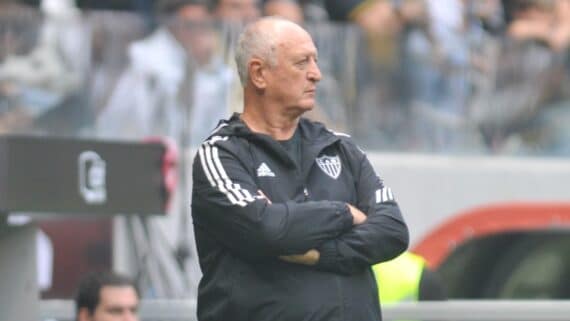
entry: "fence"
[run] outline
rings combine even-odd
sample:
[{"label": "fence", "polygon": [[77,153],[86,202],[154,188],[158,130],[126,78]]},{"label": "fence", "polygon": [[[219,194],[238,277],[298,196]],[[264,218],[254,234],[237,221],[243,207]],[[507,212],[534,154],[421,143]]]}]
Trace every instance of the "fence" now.
[{"label": "fence", "polygon": [[[489,300],[454,300],[445,302],[432,302],[404,303],[383,307],[383,321],[400,320],[411,320],[432,321],[436,320],[461,321],[549,321],[570,320],[570,301],[540,300],[495,301]],[[196,302],[192,300],[143,300],[140,309],[140,316],[142,321],[195,321]],[[40,303],[40,314],[41,320],[72,321],[74,316],[73,302],[64,300],[47,300]]]}]

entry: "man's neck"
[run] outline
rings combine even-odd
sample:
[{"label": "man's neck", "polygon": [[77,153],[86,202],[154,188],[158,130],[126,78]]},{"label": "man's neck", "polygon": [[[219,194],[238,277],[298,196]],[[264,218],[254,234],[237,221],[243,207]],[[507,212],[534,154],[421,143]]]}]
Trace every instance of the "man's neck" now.
[{"label": "man's neck", "polygon": [[295,132],[300,118],[300,116],[293,116],[276,112],[274,113],[265,111],[259,112],[263,109],[245,105],[244,108],[244,112],[241,116],[242,121],[254,132],[265,134],[270,136],[276,140],[286,140],[291,138]]}]

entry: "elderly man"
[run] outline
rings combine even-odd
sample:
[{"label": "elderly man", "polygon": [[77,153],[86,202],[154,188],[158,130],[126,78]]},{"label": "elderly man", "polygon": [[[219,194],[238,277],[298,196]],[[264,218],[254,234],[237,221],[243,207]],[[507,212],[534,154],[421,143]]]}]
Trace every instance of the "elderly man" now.
[{"label": "elderly man", "polygon": [[100,272],[90,274],[83,278],[78,288],[75,300],[76,308],[76,321],[138,321],[137,311],[139,302],[139,294],[133,282],[129,278],[115,273],[107,272]]},{"label": "elderly man", "polygon": [[321,77],[317,62],[317,51],[309,34],[297,24],[280,18],[267,17],[247,26],[240,37],[236,51],[236,60],[244,91],[244,112],[222,122],[200,148],[194,162],[192,211],[201,267],[203,272],[198,294],[198,319],[202,321],[217,320],[245,321],[250,320],[320,320],[381,320],[376,286],[370,265],[396,257],[408,246],[408,231],[391,191],[375,173],[365,155],[347,135],[332,133],[321,124],[301,118],[302,114],[314,108],[316,86]]}]

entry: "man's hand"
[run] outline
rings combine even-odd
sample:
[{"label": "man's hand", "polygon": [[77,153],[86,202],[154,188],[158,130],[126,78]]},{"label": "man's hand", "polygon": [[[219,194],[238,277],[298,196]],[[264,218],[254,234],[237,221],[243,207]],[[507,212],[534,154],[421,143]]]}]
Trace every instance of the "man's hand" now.
[{"label": "man's hand", "polygon": [[318,260],[319,260],[320,254],[317,250],[313,249],[310,250],[304,254],[292,255],[283,256],[279,256],[280,259],[287,262],[292,263],[307,265],[313,265],[317,264]]},{"label": "man's hand", "polygon": [[359,225],[365,222],[367,217],[364,213],[357,208],[347,203],[348,206],[353,217],[353,225]]},{"label": "man's hand", "polygon": [[257,193],[256,198],[263,199],[267,200],[268,204],[272,204],[271,200],[264,194],[262,190],[258,190],[258,195]]},{"label": "man's hand", "polygon": [[[278,257],[282,260],[291,263],[307,265],[314,265],[318,263],[320,257],[320,253],[315,249],[312,249],[304,254],[293,255],[281,256]],[[355,207],[347,203],[347,205],[353,217],[353,225],[359,225],[365,222],[367,217],[364,213]]]}]

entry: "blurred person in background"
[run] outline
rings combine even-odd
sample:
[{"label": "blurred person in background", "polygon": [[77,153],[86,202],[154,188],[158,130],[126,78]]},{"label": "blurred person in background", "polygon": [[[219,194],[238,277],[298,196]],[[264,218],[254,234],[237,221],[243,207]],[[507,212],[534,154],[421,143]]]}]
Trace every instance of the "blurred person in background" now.
[{"label": "blurred person in background", "polygon": [[[80,119],[73,117],[82,110],[81,101],[81,76],[66,53],[65,44],[60,41],[63,36],[55,31],[55,25],[61,16],[47,10],[43,12],[33,7],[25,5],[18,1],[0,0],[0,135],[8,133],[27,134],[62,134],[66,135],[73,134],[75,129],[80,126]],[[40,290],[45,291],[52,287],[54,264],[54,250],[52,242],[44,231],[38,230],[36,242],[38,283]],[[8,216],[8,225],[27,225],[32,219],[26,212]]]},{"label": "blurred person in background", "polygon": [[[142,291],[159,297],[184,298],[194,295],[200,275],[198,264],[194,258],[195,248],[188,205],[190,172],[186,170],[186,153],[210,134],[220,119],[228,115],[229,88],[235,77],[231,70],[221,59],[219,47],[219,36],[207,3],[202,0],[162,0],[155,3],[160,26],[148,36],[130,45],[128,53],[129,65],[120,78],[106,106],[97,119],[97,133],[99,137],[119,139],[133,139],[138,140],[151,136],[166,137],[175,142],[182,152],[177,160],[179,165],[177,185],[167,217],[157,217],[140,222],[134,217],[118,217],[114,228],[124,235],[132,235],[121,249],[133,256],[130,261],[125,258],[127,269],[143,272],[149,278],[143,278],[141,282],[150,282],[141,286]],[[170,272],[163,275],[153,275],[153,270],[139,261],[147,258],[135,257],[140,253],[130,250],[141,244],[139,238],[147,240],[160,259],[155,262]],[[136,236],[131,227],[145,224],[148,233]],[[159,238],[162,242],[156,242],[154,238]]]},{"label": "blurred person in background", "polygon": [[[471,70],[469,33],[466,20],[467,4],[468,0],[414,0],[394,1],[371,0],[362,2],[348,13],[350,19],[363,28],[367,34],[370,54],[373,66],[376,91],[372,87],[364,97],[373,97],[363,103],[363,115],[376,122],[364,127],[378,128],[386,142],[384,148],[408,149],[435,152],[462,150],[471,138],[459,135],[462,129],[461,125],[466,115],[466,107],[470,93],[470,84],[469,75]],[[375,20],[378,16],[386,17],[381,21]],[[328,0],[331,5],[336,1]]]},{"label": "blurred person in background", "polygon": [[[210,6],[215,20],[221,25],[220,31],[221,45],[221,53],[224,63],[231,67],[232,70],[235,70],[234,51],[236,42],[240,32],[245,24],[258,18],[261,16],[261,5],[260,0],[209,0]],[[230,110],[233,112],[241,112],[243,109],[243,100],[241,87],[237,79],[232,84],[230,88]]]},{"label": "blurred person in background", "polygon": [[138,321],[139,293],[133,281],[127,277],[113,272],[94,272],[83,277],[78,286],[75,297],[75,309],[76,321]]},{"label": "blurred person in background", "polygon": [[[223,117],[228,113],[228,89],[233,77],[231,71],[221,60],[218,54],[218,40],[212,18],[205,1],[199,0],[162,0],[157,2],[157,11],[161,25],[148,37],[132,44],[129,48],[129,66],[120,78],[108,103],[99,116],[97,122],[97,132],[100,136],[133,139],[138,139],[149,136],[167,136],[178,140],[182,139],[189,140],[191,145],[198,144],[215,126],[218,118]],[[186,128],[188,137],[181,137]]]},{"label": "blurred person in background", "polygon": [[126,11],[110,10],[91,10],[83,12],[84,26],[84,32],[89,35],[89,48],[88,53],[89,57],[88,86],[88,103],[93,115],[98,115],[107,105],[109,99],[121,76],[129,64],[128,47],[135,41],[140,40],[149,34],[152,30],[151,23],[147,17]]},{"label": "blurred person in background", "polygon": [[519,41],[523,41],[534,40],[543,43],[556,51],[561,51],[566,50],[570,41],[568,14],[570,3],[566,0],[503,0],[507,9],[509,24],[507,31],[512,38]]},{"label": "blurred person in background", "polygon": [[406,103],[410,109],[416,131],[413,145],[420,150],[440,152],[450,152],[460,150],[467,145],[460,135],[462,129],[460,125],[466,116],[466,107],[470,93],[471,52],[467,16],[467,0],[425,0],[425,14],[426,22],[421,33],[417,28],[407,31],[404,41],[404,57],[402,65],[404,77],[404,85],[407,89],[407,99]]},{"label": "blurred person in background", "polygon": [[266,0],[263,4],[263,16],[279,16],[286,19],[294,22],[300,25],[304,25],[304,19],[303,10],[297,1],[293,0]]},{"label": "blurred person in background", "polygon": [[[261,16],[261,8],[259,0],[212,0],[208,2],[214,17],[222,26],[222,32],[221,36],[223,40],[221,45],[226,46],[222,48],[224,60],[229,64],[233,64],[233,50],[235,46],[235,42],[244,24],[254,20]],[[234,88],[238,93],[233,93],[233,95],[237,95],[236,99],[241,101],[241,97],[239,94],[239,88]],[[241,105],[238,109],[241,110]]]},{"label": "blurred person in background", "polygon": [[495,60],[495,68],[486,79],[487,86],[481,88],[476,94],[470,107],[471,120],[477,125],[486,144],[491,151],[497,153],[529,155],[543,154],[556,155],[570,155],[570,144],[567,143],[570,133],[563,124],[570,121],[569,97],[568,46],[570,41],[569,14],[569,4],[567,0],[502,0],[506,24],[505,36]]},{"label": "blurred person in background", "polygon": [[381,304],[390,304],[402,302],[431,301],[439,301],[447,299],[446,289],[443,281],[437,272],[429,268],[425,259],[422,257],[407,250],[399,256],[391,260],[377,264],[372,267],[376,280]]},{"label": "blurred person in background", "polygon": [[570,130],[567,125],[570,121],[570,1],[566,0],[536,1],[536,3],[528,1],[520,1],[518,11],[508,29],[509,35],[522,43],[534,43],[549,49],[551,54],[549,73],[541,87],[543,90],[538,98],[536,107],[525,120],[522,128],[509,137],[508,143],[512,143],[514,135],[519,141],[519,146],[516,151],[523,154],[546,154],[558,156],[570,156]]},{"label": "blurred person in background", "polygon": [[299,5],[302,7],[305,21],[311,23],[320,23],[330,21],[329,16],[325,8],[322,0],[298,0]]},{"label": "blurred person in background", "polygon": [[[402,27],[398,13],[396,8],[402,7],[401,1],[375,0],[324,0],[325,7],[332,21],[345,22],[352,22],[359,26],[364,32],[370,44],[370,52],[373,58],[377,63],[386,64],[391,67],[394,66],[393,60],[397,58],[396,50],[397,46],[396,39],[401,31]],[[417,2],[412,0],[405,1],[406,8],[412,3]],[[409,11],[405,10],[402,13],[402,17]]]},{"label": "blurred person in background", "polygon": [[391,66],[395,65],[391,62],[398,57],[397,48],[397,44],[399,36],[404,29],[411,25],[420,26],[424,26],[428,24],[427,17],[426,5],[424,0],[405,0],[401,1],[391,0],[325,0],[324,3],[331,20],[343,22],[352,22],[358,25],[365,33],[368,39],[371,43],[370,48],[373,59],[380,63],[385,63]]},{"label": "blurred person in background", "polygon": [[434,39],[430,32],[427,5],[425,0],[407,0],[401,1],[379,0],[352,0],[348,1],[332,0],[324,0],[325,7],[333,21],[354,23],[362,30],[365,41],[359,51],[358,62],[359,68],[356,72],[357,99],[353,104],[356,111],[353,117],[354,129],[352,133],[366,145],[383,148],[409,148],[415,130],[408,106],[411,90],[404,77],[406,68],[413,69],[406,53],[409,40],[413,35],[426,40],[428,49]]},{"label": "blurred person in background", "polygon": [[[29,132],[60,131],[59,127],[39,129],[45,117],[64,105],[71,105],[71,112],[78,110],[80,106],[70,103],[70,99],[78,93],[80,82],[79,76],[62,54],[62,49],[52,36],[41,13],[35,9],[14,1],[1,1],[0,6],[0,133],[11,132]],[[72,125],[61,123],[62,127],[67,128]]]},{"label": "blurred person in background", "polygon": [[258,0],[211,0],[210,3],[214,16],[221,21],[232,24],[243,24],[258,18],[261,14],[260,9],[260,5]]}]

